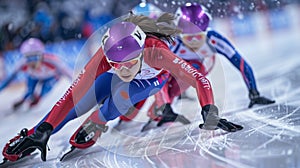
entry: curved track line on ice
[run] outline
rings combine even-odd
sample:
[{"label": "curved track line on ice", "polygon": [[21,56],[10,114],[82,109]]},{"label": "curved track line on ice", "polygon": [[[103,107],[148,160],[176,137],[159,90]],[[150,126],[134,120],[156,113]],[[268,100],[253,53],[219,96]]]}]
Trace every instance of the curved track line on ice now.
[{"label": "curved track line on ice", "polygon": [[279,118],[271,119],[267,118],[267,116],[259,115],[256,113],[250,110],[245,112],[240,113],[239,115],[241,115],[245,117],[253,118],[256,122],[257,121],[261,122],[266,123],[258,127],[256,127],[251,130],[249,130],[249,132],[256,131],[260,130],[260,129],[269,125],[275,126],[276,128],[289,130],[295,133],[296,133],[300,134],[300,130],[298,125],[298,127],[296,126],[286,125],[288,124],[280,121],[282,121],[287,118],[290,117],[297,112],[299,113],[300,109],[300,107],[296,107],[292,112],[287,112],[289,113],[284,116]]},{"label": "curved track line on ice", "polygon": [[[214,153],[209,150],[212,147],[207,148],[202,144],[204,143],[196,143],[200,148],[202,150],[207,154],[218,160],[223,161],[225,163],[230,164],[230,166],[233,166],[239,168],[239,167],[248,168],[253,168],[253,167],[237,162],[239,161],[234,161],[226,158],[224,157],[218,156],[218,155]],[[226,135],[222,135],[225,137],[223,137],[225,142],[227,142],[227,137]],[[200,151],[199,150],[200,155],[204,156],[206,154],[204,154]],[[211,137],[214,138],[216,137]]]}]

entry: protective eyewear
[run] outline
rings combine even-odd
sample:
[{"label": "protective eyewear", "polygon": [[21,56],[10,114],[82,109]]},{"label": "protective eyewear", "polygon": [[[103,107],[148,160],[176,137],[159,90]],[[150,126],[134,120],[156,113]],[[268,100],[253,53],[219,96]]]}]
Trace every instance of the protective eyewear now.
[{"label": "protective eyewear", "polygon": [[204,39],[205,35],[205,33],[203,32],[199,32],[201,33],[191,34],[182,34],[181,37],[182,39],[189,42],[193,40],[194,39],[198,41],[200,41]]},{"label": "protective eyewear", "polygon": [[117,70],[119,70],[123,67],[127,68],[128,69],[132,68],[133,66],[137,64],[142,55],[141,53],[139,56],[135,58],[125,62],[115,62],[108,59],[107,60],[111,67],[112,67]]},{"label": "protective eyewear", "polygon": [[41,55],[28,55],[30,56],[26,56],[26,61],[27,63],[34,62],[39,62],[37,61],[41,60]]}]

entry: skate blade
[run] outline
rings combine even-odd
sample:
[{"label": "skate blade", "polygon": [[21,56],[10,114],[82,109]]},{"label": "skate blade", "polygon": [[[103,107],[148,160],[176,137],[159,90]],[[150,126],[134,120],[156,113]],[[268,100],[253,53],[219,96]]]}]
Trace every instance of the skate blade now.
[{"label": "skate blade", "polygon": [[187,118],[182,115],[178,115],[177,119],[175,120],[185,125],[186,125],[191,123]]},{"label": "skate blade", "polygon": [[64,154],[63,155],[60,159],[60,161],[64,161],[71,157],[74,153],[74,150],[77,148],[73,146],[71,146],[71,149],[67,152]]},{"label": "skate blade", "polygon": [[151,124],[153,120],[152,119],[148,119],[150,120],[142,127],[141,132],[142,132],[152,129]]},{"label": "skate blade", "polygon": [[[15,161],[10,161],[5,158],[3,160],[0,164],[0,168],[5,168],[9,166],[16,166],[14,165],[18,164],[28,161],[26,160],[30,160],[32,159],[40,153],[33,153],[27,156],[25,156]],[[17,165],[16,167],[18,167]]]}]

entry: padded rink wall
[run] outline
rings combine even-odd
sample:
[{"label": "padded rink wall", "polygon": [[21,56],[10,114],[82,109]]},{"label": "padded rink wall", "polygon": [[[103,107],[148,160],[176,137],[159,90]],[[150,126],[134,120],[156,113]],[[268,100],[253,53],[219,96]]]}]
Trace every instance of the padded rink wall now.
[{"label": "padded rink wall", "polygon": [[[260,47],[259,43],[266,44],[274,38],[279,38],[276,36],[284,36],[288,35],[299,34],[300,26],[300,5],[289,5],[281,9],[278,9],[269,11],[261,12],[256,12],[248,14],[237,14],[236,16],[228,18],[214,18],[214,19],[211,25],[213,28],[230,39],[234,43],[241,43],[243,44],[238,46],[242,46],[253,45],[253,42]],[[50,44],[46,45],[46,51],[55,54],[61,58],[70,68],[74,68],[77,56],[81,49],[84,44],[85,40],[73,40]],[[15,65],[21,56],[17,49],[12,51],[8,51],[3,53],[3,58],[0,58],[0,80],[11,74]],[[15,82],[19,82],[24,81],[24,76],[20,74]]]},{"label": "padded rink wall", "polygon": [[[255,67],[262,64],[259,62],[264,62],[268,63],[272,58],[274,54],[269,51],[280,52],[282,53],[275,55],[281,55],[285,57],[288,57],[296,53],[290,53],[289,49],[283,50],[283,46],[290,45],[290,48],[293,48],[295,41],[299,41],[300,37],[300,5],[292,4],[294,5],[288,5],[283,8],[269,11],[257,12],[249,14],[237,14],[236,16],[228,18],[218,18],[214,19],[211,26],[223,35],[227,37],[242,55],[254,69],[262,67]],[[257,59],[257,55],[263,56]]]},{"label": "padded rink wall", "polygon": [[[57,56],[63,61],[64,61],[67,66],[69,66],[69,68],[73,69],[76,59],[77,56],[85,42],[85,40],[71,40],[69,41],[64,41],[56,43],[46,45],[46,52],[53,54]],[[13,51],[8,51],[3,53],[3,57],[0,61],[0,69],[1,67],[0,79],[2,79],[10,75],[14,70],[15,66],[22,56],[18,50],[11,50]],[[23,73],[19,73],[16,80],[13,82],[18,83],[24,81],[25,77]]]},{"label": "padded rink wall", "polygon": [[300,5],[289,5],[284,7],[284,8],[267,11],[261,12],[257,12],[246,14],[238,14],[233,17],[227,18],[216,18],[213,20],[212,27],[220,31],[228,37],[232,39],[241,39],[254,38],[262,40],[268,40],[264,37],[272,36],[283,33],[288,33],[299,32],[300,24]]}]

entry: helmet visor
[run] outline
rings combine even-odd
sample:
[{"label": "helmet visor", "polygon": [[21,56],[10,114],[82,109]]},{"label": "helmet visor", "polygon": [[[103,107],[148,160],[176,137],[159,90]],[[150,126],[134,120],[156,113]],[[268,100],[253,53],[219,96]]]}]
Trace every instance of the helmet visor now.
[{"label": "helmet visor", "polygon": [[33,62],[37,62],[41,60],[42,55],[30,55],[26,56],[26,62],[29,63]]},{"label": "helmet visor", "polygon": [[183,40],[187,42],[191,42],[193,40],[200,41],[204,40],[206,35],[205,34],[204,32],[198,32],[200,33],[188,34],[181,34],[180,36],[182,39]]},{"label": "helmet visor", "polygon": [[111,67],[117,70],[122,69],[120,68],[124,67],[128,69],[132,68],[133,66],[137,64],[142,55],[142,53],[140,53],[138,57],[135,58],[128,61],[122,62],[115,62],[108,59],[107,60]]}]

